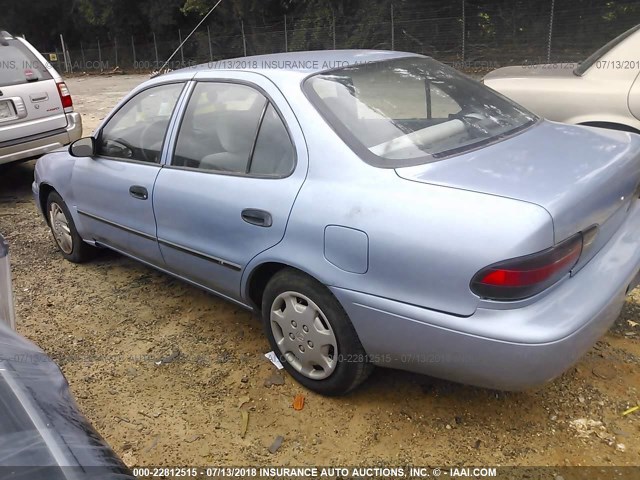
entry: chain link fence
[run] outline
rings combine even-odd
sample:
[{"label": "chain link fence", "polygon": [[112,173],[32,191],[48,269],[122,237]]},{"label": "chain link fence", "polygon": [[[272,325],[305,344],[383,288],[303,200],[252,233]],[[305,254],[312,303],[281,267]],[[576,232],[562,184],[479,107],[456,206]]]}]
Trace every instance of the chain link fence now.
[{"label": "chain link fence", "polygon": [[[236,25],[226,25],[224,33],[218,32],[213,23],[203,25],[179,50],[168,66],[174,69],[228,58],[289,51],[356,48],[400,50],[425,54],[463,70],[490,69],[508,65],[580,61],[608,41],[640,21],[640,1],[604,2],[598,7],[567,4],[549,0],[534,3],[523,0],[514,0],[506,10],[503,5],[481,6],[471,0],[445,1],[426,2],[423,10],[405,9],[391,3],[385,14],[364,12],[348,17],[316,19],[312,16],[284,16],[281,21],[269,24],[239,19]],[[51,57],[56,67],[65,72],[151,71],[159,68],[178,47],[188,32],[177,31],[169,37],[152,33],[124,35],[106,40],[88,39],[79,44],[67,45],[66,59],[61,50]]]}]

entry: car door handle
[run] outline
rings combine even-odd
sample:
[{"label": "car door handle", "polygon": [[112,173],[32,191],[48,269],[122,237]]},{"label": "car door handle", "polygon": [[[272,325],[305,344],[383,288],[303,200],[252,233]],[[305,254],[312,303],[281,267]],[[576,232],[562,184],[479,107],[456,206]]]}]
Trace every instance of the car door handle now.
[{"label": "car door handle", "polygon": [[136,185],[134,185],[129,188],[129,192],[131,196],[137,199],[146,200],[148,199],[148,192],[146,188],[142,186]]},{"label": "car door handle", "polygon": [[243,220],[248,223],[259,226],[264,227],[271,227],[273,222],[272,221],[272,217],[270,213],[262,210],[256,209],[244,209],[241,215]]}]

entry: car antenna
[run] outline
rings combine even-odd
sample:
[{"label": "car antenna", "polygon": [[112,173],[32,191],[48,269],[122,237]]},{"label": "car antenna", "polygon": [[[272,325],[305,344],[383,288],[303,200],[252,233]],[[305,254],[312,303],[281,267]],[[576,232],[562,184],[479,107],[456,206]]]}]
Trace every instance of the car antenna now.
[{"label": "car antenna", "polygon": [[154,72],[151,76],[151,78],[155,78],[163,73],[164,69],[174,56],[179,52],[182,47],[188,40],[204,22],[209,16],[218,6],[223,0],[219,0],[211,9],[202,19],[191,32],[182,42],[157,72]]}]

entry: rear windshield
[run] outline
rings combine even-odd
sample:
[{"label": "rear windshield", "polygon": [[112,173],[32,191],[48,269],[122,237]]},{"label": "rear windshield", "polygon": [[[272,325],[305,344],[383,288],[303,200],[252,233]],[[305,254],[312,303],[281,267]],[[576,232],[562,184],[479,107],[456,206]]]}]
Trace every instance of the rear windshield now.
[{"label": "rear windshield", "polygon": [[523,129],[537,121],[536,116],[479,83],[432,59],[424,57],[408,57],[393,60],[355,65],[315,75],[306,80],[303,87],[308,97],[331,126],[360,157],[374,166],[392,168],[428,163],[449,155],[473,149]]},{"label": "rear windshield", "polygon": [[20,84],[42,80],[47,80],[52,78],[43,64],[33,54],[26,46],[16,39],[0,39],[0,86],[7,86]]}]

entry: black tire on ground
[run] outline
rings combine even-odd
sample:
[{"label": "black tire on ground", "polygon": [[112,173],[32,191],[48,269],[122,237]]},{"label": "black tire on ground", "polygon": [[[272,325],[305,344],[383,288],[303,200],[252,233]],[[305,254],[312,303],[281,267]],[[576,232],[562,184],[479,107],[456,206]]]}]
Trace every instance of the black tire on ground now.
[{"label": "black tire on ground", "polygon": [[[307,388],[321,394],[329,396],[343,395],[353,390],[367,378],[373,370],[373,366],[368,360],[366,353],[348,316],[338,301],[326,287],[311,277],[295,269],[288,268],[277,272],[268,283],[263,294],[262,306],[262,318],[264,329],[272,349],[280,359],[287,372],[298,382]],[[271,324],[271,311],[277,297],[286,292],[294,292],[305,296],[319,307],[333,331],[337,345],[337,352],[333,352],[337,359],[337,364],[328,377],[321,379],[312,379],[296,370],[281,351],[275,339]]]},{"label": "black tire on ground", "polygon": [[[79,235],[75,226],[73,219],[65,202],[57,192],[53,191],[47,197],[45,214],[47,218],[53,236],[53,240],[56,246],[64,258],[74,263],[82,263],[91,259],[95,256],[97,249],[83,241]],[[71,251],[65,252],[57,240],[53,222],[51,218],[51,212],[55,205],[63,211],[71,237]]]}]

